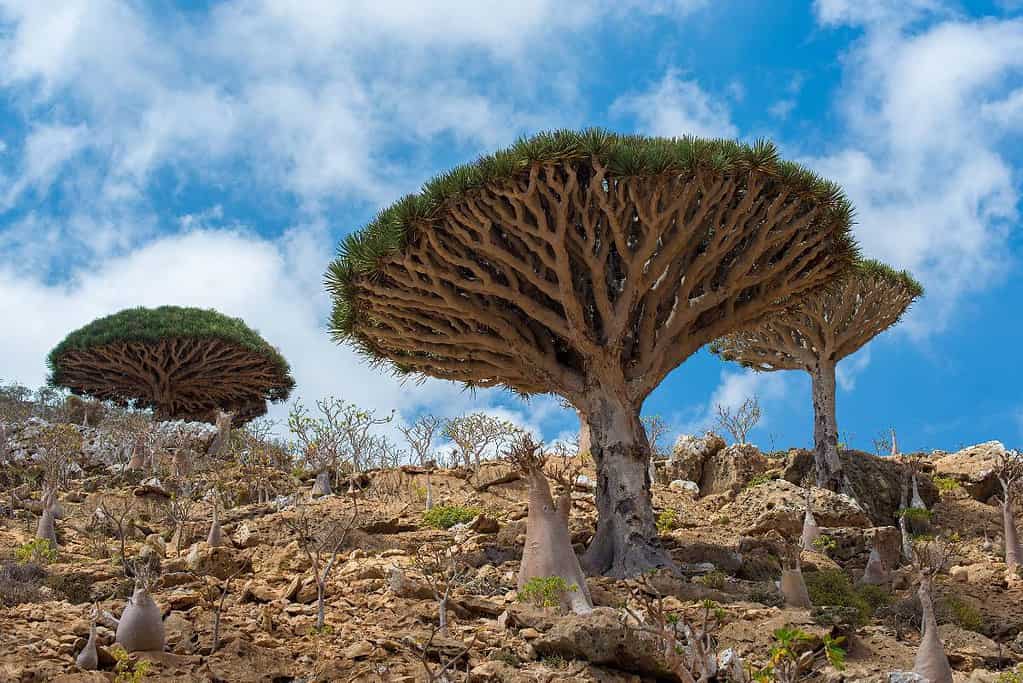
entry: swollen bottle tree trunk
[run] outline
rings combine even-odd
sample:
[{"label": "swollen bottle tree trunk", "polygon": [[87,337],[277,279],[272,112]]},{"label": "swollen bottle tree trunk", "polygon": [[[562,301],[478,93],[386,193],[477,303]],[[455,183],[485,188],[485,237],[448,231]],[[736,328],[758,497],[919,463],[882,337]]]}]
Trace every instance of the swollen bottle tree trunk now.
[{"label": "swollen bottle tree trunk", "polygon": [[807,489],[805,506],[806,506],[801,536],[801,549],[811,551],[816,550],[815,542],[822,534],[820,528],[817,524],[812,512],[812,495],[808,487]]},{"label": "swollen bottle tree trunk", "polygon": [[165,631],[160,608],[154,601],[146,588],[137,586],[134,592],[118,621],[114,640],[123,646],[127,652],[142,651],[163,651],[165,641]]},{"label": "swollen bottle tree trunk", "polygon": [[50,542],[55,549],[58,545],[55,530],[54,514],[52,508],[47,506],[43,508],[37,527],[36,537]]},{"label": "swollen bottle tree trunk", "polygon": [[598,523],[594,537],[583,561],[589,571],[619,577],[631,576],[653,568],[672,566],[671,558],[657,542],[656,522],[651,504],[651,483],[649,473],[650,447],[637,409],[612,400],[600,400],[594,409],[588,412],[591,452],[597,471],[596,496]]},{"label": "swollen bottle tree trunk", "polygon": [[219,505],[214,505],[212,521],[207,540],[207,545],[210,547],[218,547],[222,545],[222,532],[219,517]]},{"label": "swollen bottle tree trunk", "polygon": [[861,581],[865,584],[872,585],[882,585],[888,583],[890,576],[877,549],[872,547]]},{"label": "swollen bottle tree trunk", "polygon": [[783,595],[786,606],[802,609],[812,609],[812,604],[801,569],[798,557],[792,566],[783,568],[780,583],[780,589]]},{"label": "swollen bottle tree trunk", "polygon": [[76,665],[83,670],[96,670],[98,667],[98,653],[96,643],[96,625],[94,621],[90,626],[90,630],[87,642],[76,658]]},{"label": "swollen bottle tree trunk", "polygon": [[814,414],[814,452],[816,479],[816,486],[837,491],[842,484],[842,466],[838,451],[838,437],[835,402],[836,392],[836,368],[833,362],[821,360],[815,370],[811,372],[811,379]]},{"label": "swollen bottle tree trunk", "polygon": [[952,671],[939,636],[938,626],[934,611],[931,592],[931,579],[928,575],[921,580],[918,592],[922,610],[922,637],[915,660],[913,672],[925,678],[930,683],[953,683]]},{"label": "swollen bottle tree trunk", "polygon": [[1020,545],[1015,518],[1014,503],[1008,491],[1001,506],[1002,510],[1005,552],[1005,561],[1009,572],[1016,572],[1023,560],[1023,550]]},{"label": "swollen bottle tree trunk", "polygon": [[518,590],[522,590],[531,579],[557,577],[563,579],[568,589],[561,597],[562,607],[577,614],[586,614],[592,611],[592,602],[579,561],[572,547],[568,524],[571,502],[570,494],[564,494],[555,504],[547,479],[538,467],[531,467],[526,474],[529,486],[529,497],[526,538],[517,584]]},{"label": "swollen bottle tree trunk", "polygon": [[325,468],[317,474],[311,493],[313,497],[332,495],[332,489],[329,471]]}]

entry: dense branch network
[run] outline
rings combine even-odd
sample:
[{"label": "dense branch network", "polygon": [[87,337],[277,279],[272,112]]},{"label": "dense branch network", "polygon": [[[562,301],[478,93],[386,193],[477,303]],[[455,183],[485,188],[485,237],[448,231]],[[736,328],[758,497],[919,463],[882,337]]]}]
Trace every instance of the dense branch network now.
[{"label": "dense branch network", "polygon": [[812,371],[822,360],[835,363],[858,350],[877,335],[896,324],[915,299],[922,294],[922,288],[906,272],[897,272],[875,261],[860,262],[848,276],[812,296],[800,297],[782,310],[763,319],[753,327],[726,336],[715,342],[713,349],[727,360],[733,360],[760,371],[804,369]]},{"label": "dense branch network", "polygon": [[630,402],[641,401],[665,375],[705,343],[774,309],[777,301],[820,285],[844,267],[847,253],[826,205],[810,201],[764,172],[722,174],[699,168],[694,174],[614,177],[597,158],[533,165],[527,174],[465,196],[429,225],[420,226],[404,251],[382,260],[376,273],[353,281],[353,297],[358,303],[357,337],[374,354],[416,372],[481,386],[504,385],[524,393],[556,392],[573,400],[589,388],[593,371],[626,388]]},{"label": "dense branch network", "polygon": [[132,403],[141,408],[152,408],[160,418],[214,421],[217,411],[233,412],[236,425],[265,414],[267,401],[279,401],[287,398],[294,383],[287,364],[277,351],[239,320],[212,311],[174,307],[163,307],[155,309],[130,309],[98,320],[70,334],[50,355],[51,383],[68,388],[73,393],[110,401],[122,406]]}]

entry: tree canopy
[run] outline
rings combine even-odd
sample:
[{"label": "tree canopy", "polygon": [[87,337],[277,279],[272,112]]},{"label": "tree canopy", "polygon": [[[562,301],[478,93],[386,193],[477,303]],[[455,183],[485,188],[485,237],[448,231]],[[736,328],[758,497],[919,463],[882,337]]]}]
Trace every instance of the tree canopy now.
[{"label": "tree canopy", "polygon": [[462,381],[475,386],[504,385],[523,393],[554,391],[568,397],[583,389],[583,359],[603,348],[620,359],[635,400],[644,397],[677,364],[704,343],[771,308],[774,300],[816,287],[851,263],[857,251],[850,234],[852,207],[838,186],[791,162],[780,160],[773,144],[679,138],[655,138],[590,130],[543,133],[426,182],[420,193],[404,197],[342,243],[325,279],[335,301],[330,328],[335,339],[349,341],[373,361],[386,363],[396,370]]},{"label": "tree canopy", "polygon": [[66,336],[48,355],[51,385],[65,387],[75,394],[86,395],[124,405],[134,402],[135,406],[154,409],[160,417],[213,421],[216,410],[234,411],[236,423],[249,420],[266,413],[266,401],[285,401],[295,384],[288,363],[279,352],[239,318],[228,317],[214,310],[169,306],[154,308],[131,308],[96,320]]},{"label": "tree canopy", "polygon": [[793,298],[784,309],[764,318],[757,324],[719,339],[712,344],[711,350],[726,359],[760,371],[814,369],[822,359],[836,363],[859,349],[876,336],[898,322],[913,302],[923,294],[923,287],[906,271],[898,271],[878,261],[865,260],[857,262],[847,275],[812,296]]}]

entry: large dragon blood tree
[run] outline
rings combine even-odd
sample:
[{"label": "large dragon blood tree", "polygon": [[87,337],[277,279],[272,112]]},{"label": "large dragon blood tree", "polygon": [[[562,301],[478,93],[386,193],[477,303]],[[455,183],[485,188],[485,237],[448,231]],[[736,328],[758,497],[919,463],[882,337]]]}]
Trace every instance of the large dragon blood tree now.
[{"label": "large dragon blood tree", "polygon": [[75,394],[153,410],[157,419],[185,419],[215,423],[218,411],[233,413],[233,420],[237,425],[267,413],[267,403],[286,400],[294,385],[289,366],[283,356],[245,323],[212,310],[170,306],[129,309],[96,320],[70,334],[49,353],[50,384],[67,388]]},{"label": "large dragon blood tree", "polygon": [[835,402],[836,392],[836,367],[839,361],[858,350],[876,336],[896,323],[915,300],[923,294],[922,286],[907,272],[895,270],[877,261],[859,261],[843,278],[811,295],[794,298],[786,308],[767,316],[752,327],[732,333],[714,342],[711,350],[728,360],[733,360],[758,371],[805,370],[811,377],[814,417],[814,456],[817,485],[838,491],[846,485],[838,452],[838,434]]},{"label": "large dragon blood tree", "polygon": [[657,543],[647,466],[650,450],[639,415],[643,401],[667,374],[706,343],[773,311],[777,301],[815,289],[845,270],[857,255],[849,230],[852,208],[838,187],[782,159],[771,144],[685,138],[651,138],[590,130],[544,133],[436,178],[383,212],[368,226],[344,239],[326,277],[334,302],[331,331],[337,341],[348,341],[373,361],[390,364],[397,372],[459,381],[473,387],[503,386],[522,394],[553,393],[562,396],[587,418],[597,472],[598,527],[585,561],[590,570],[626,577],[671,562]]}]

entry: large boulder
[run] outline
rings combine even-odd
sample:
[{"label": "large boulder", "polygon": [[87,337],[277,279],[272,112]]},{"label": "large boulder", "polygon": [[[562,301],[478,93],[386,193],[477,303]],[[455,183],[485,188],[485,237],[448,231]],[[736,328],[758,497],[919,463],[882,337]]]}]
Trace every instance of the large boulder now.
[{"label": "large boulder", "polygon": [[[806,507],[804,489],[784,479],[777,479],[745,490],[730,504],[723,509],[723,513],[736,523],[745,526],[741,533],[745,535],[762,535],[773,530],[788,538],[797,538],[801,531]],[[815,517],[820,527],[856,527],[863,528],[872,526],[870,519],[860,505],[851,497],[815,487],[812,491],[812,506]]]},{"label": "large boulder", "polygon": [[1004,454],[1006,449],[1000,441],[991,441],[971,446],[954,453],[942,456],[934,460],[934,468],[935,474],[955,479],[974,499],[984,502],[1000,492],[1000,485],[994,472],[998,464],[998,457]]},{"label": "large boulder", "polygon": [[[818,521],[822,526],[883,526],[897,524],[897,512],[901,507],[903,482],[906,469],[900,460],[889,457],[880,457],[857,450],[841,450],[840,458],[856,500],[873,523],[867,525],[849,524],[829,524]],[[806,476],[812,473],[813,463],[813,452],[794,448],[789,455],[782,476],[785,480],[795,483],[803,481]],[[939,500],[939,493],[928,476],[919,476],[918,485],[921,496],[929,508]]]},{"label": "large boulder", "polygon": [[666,480],[687,480],[695,482],[699,488],[699,496],[705,496],[723,493],[736,494],[756,475],[764,472],[771,467],[770,461],[754,446],[747,444],[735,444],[726,447],[723,439],[717,435],[709,432],[702,437],[684,435],[677,440],[672,457],[665,465]]},{"label": "large boulder", "polygon": [[623,621],[622,614],[613,608],[597,607],[587,616],[574,615],[559,619],[549,631],[533,641],[532,645],[539,656],[558,656],[568,659],[582,659],[591,663],[668,681],[677,681],[681,680],[665,666],[658,648],[652,639],[638,634],[636,629]]}]

